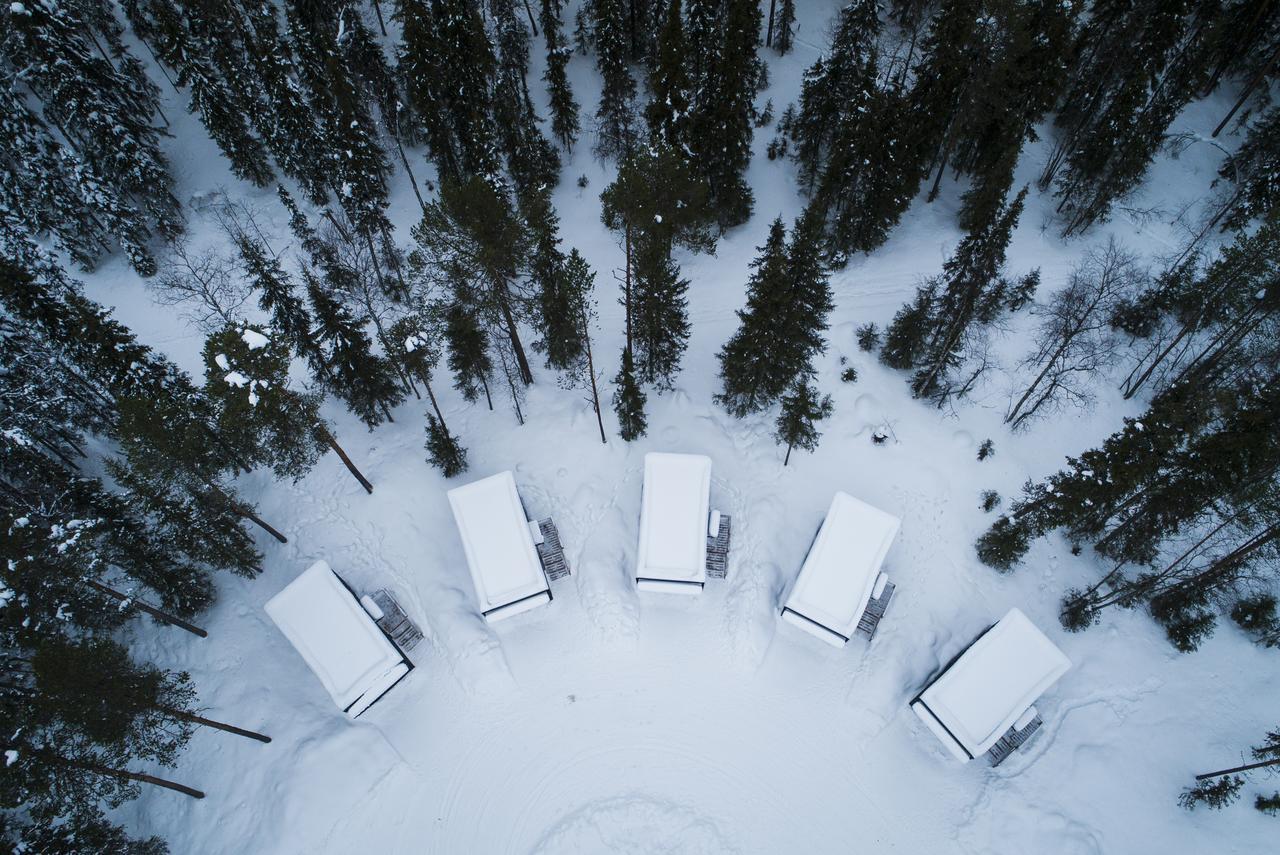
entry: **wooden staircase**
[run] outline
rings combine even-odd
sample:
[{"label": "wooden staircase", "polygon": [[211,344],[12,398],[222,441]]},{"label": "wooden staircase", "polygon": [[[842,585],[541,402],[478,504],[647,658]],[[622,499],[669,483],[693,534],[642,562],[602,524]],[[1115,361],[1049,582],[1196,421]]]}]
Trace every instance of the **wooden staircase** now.
[{"label": "wooden staircase", "polygon": [[388,590],[380,588],[369,595],[384,616],[375,620],[380,629],[403,651],[411,650],[422,640],[423,634],[409,618]]},{"label": "wooden staircase", "polygon": [[883,617],[895,588],[892,582],[886,581],[879,597],[874,597],[870,600],[859,621],[856,632],[863,634],[867,639],[872,639],[880,621]]},{"label": "wooden staircase", "polygon": [[1015,726],[1011,727],[988,751],[985,756],[992,767],[997,766],[1039,730],[1044,723],[1038,712],[1023,728],[1019,729]]},{"label": "wooden staircase", "polygon": [[727,566],[731,537],[731,516],[721,514],[718,531],[715,537],[708,536],[707,541],[706,561],[707,577],[717,579],[724,579],[727,575]]},{"label": "wooden staircase", "polygon": [[570,575],[571,570],[567,563],[557,530],[551,517],[537,522],[542,535],[542,542],[536,545],[537,552],[549,580],[556,581]]}]

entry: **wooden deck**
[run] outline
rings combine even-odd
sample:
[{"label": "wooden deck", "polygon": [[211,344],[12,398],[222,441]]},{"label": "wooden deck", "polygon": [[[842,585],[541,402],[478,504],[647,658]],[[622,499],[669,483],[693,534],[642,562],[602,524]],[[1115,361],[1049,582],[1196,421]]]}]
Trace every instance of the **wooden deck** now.
[{"label": "wooden deck", "polygon": [[873,637],[880,621],[883,617],[895,589],[893,582],[886,581],[880,597],[871,599],[861,617],[855,631],[862,634],[869,640]]},{"label": "wooden deck", "polygon": [[564,554],[557,530],[551,517],[537,521],[543,539],[541,543],[535,545],[545,572],[550,581],[556,581],[570,575],[571,571]]},{"label": "wooden deck", "polygon": [[423,634],[409,618],[388,590],[380,589],[373,592],[370,596],[384,616],[376,620],[377,626],[403,651],[411,650],[422,640]]},{"label": "wooden deck", "polygon": [[724,579],[727,575],[727,565],[731,539],[731,516],[721,514],[718,533],[715,537],[708,536],[707,541],[706,563],[707,577],[717,579]]},{"label": "wooden deck", "polygon": [[995,743],[985,756],[992,767],[997,766],[1039,730],[1044,723],[1038,712],[1029,723],[1020,730],[1012,727]]}]

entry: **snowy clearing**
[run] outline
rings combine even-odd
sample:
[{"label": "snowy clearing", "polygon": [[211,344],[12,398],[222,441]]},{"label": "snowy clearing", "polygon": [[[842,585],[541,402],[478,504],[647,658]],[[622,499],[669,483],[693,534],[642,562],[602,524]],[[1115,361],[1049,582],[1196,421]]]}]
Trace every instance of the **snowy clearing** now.
[{"label": "snowy clearing", "polygon": [[[717,350],[734,330],[750,261],[774,217],[800,213],[793,165],[764,157],[773,129],[757,129],[748,181],[757,194],[753,219],[723,237],[714,256],[677,253],[690,287],[692,336],[675,391],[649,397],[649,436],[635,443],[598,443],[590,406],[537,365],[522,428],[502,406],[492,413],[446,389],[440,404],[469,449],[470,472],[449,482],[422,460],[424,402],[407,401],[373,434],[332,401],[324,412],[376,490],[369,497],[331,455],[296,485],[255,474],[241,480],[244,493],[291,541],[284,547],[259,537],[267,571],[256,581],[224,576],[204,641],[158,626],[141,627],[132,643],[157,664],[190,671],[210,714],[271,734],[270,746],[200,731],[171,775],[207,792],[202,802],[152,788],[118,814],[136,834],[162,834],[179,853],[744,853],[889,851],[993,853],[1262,852],[1274,846],[1275,823],[1253,811],[1185,813],[1175,805],[1178,786],[1194,768],[1226,766],[1280,707],[1273,657],[1227,625],[1195,655],[1178,655],[1144,613],[1118,613],[1078,636],[1063,633],[1055,616],[1063,589],[1098,577],[1098,568],[1056,536],[1036,543],[1022,570],[1003,578],[978,562],[971,544],[991,519],[978,508],[981,489],[1013,495],[1027,477],[1041,477],[1141,409],[1104,385],[1094,413],[1072,414],[1013,437],[1000,424],[1009,391],[1000,373],[954,414],[912,399],[903,378],[856,349],[854,327],[872,320],[883,325],[924,275],[934,274],[960,237],[953,220],[961,189],[948,179],[937,202],[917,200],[884,247],[833,276],[836,305],[818,380],[836,403],[816,454],[796,453],[784,470],[768,414],[736,421],[714,405]],[[948,660],[1012,606],[1022,609],[1070,658],[1074,667],[1036,704],[1045,727],[999,768],[955,762],[906,705]],[[386,586],[427,636],[409,656],[416,668],[356,722],[345,717],[265,613],[262,605],[312,563],[323,558],[360,594]],[[899,588],[872,644],[858,637],[841,650],[780,626],[778,612],[834,493],[843,490],[903,521],[884,567]],[[446,490],[511,469],[531,519],[554,516],[573,575],[553,585],[554,603],[493,626],[481,619]],[[634,585],[644,454],[654,451],[706,454],[712,461],[711,505],[734,517],[728,579],[710,581],[699,599],[637,593]],[[566,246],[577,246],[597,270],[598,351],[614,360],[623,336],[611,271],[622,262],[614,237],[600,224],[598,195],[613,175],[582,140],[567,160],[555,198]],[[1177,237],[1163,222],[1141,227],[1123,216],[1070,244],[1046,229],[1053,203],[1033,193],[1008,255],[1011,272],[1041,266],[1045,294],[1060,286],[1083,250],[1112,234],[1149,257],[1170,251]],[[155,305],[119,257],[87,279],[90,293],[187,370],[200,375],[200,336]],[[186,198],[227,186],[261,207],[283,246],[287,220],[271,194],[237,185],[197,122],[169,92],[172,167]],[[794,54],[770,58],[772,86],[759,97],[784,108],[822,45],[832,2],[804,9]],[[1204,192],[1222,154],[1206,145],[1155,165],[1146,182],[1170,210]],[[569,75],[586,110],[600,90],[590,59],[574,54]],[[1187,109],[1174,128],[1207,133],[1224,110],[1219,98]],[[396,184],[391,213],[403,237],[419,212],[408,186]],[[995,346],[1010,365],[1028,346],[1024,317]],[[1017,181],[1033,179],[1044,145],[1027,146]],[[217,240],[214,221],[192,213],[193,240]],[[998,455],[980,464],[973,455],[983,438],[993,437]],[[859,370],[856,384],[840,383],[840,356]],[[871,433],[887,426],[895,439],[873,446]],[[541,74],[542,52],[535,50],[530,80]]]}]

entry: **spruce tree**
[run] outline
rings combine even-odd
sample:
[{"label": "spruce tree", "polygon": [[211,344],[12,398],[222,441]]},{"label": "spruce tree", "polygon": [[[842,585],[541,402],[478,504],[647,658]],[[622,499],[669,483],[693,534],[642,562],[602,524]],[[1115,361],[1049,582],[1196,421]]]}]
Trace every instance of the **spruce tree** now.
[{"label": "spruce tree", "polygon": [[1256,220],[1265,220],[1280,208],[1280,134],[1280,107],[1273,107],[1258,118],[1249,128],[1246,138],[1236,151],[1226,158],[1219,170],[1219,181],[1230,182],[1231,187],[1215,218],[1223,231],[1240,231]]},{"label": "spruce tree", "polygon": [[[710,228],[712,215],[707,202],[707,185],[675,150],[661,142],[639,150],[622,164],[616,179],[601,195],[603,223],[621,234],[625,255],[623,307],[625,312],[627,346],[635,349],[634,356],[643,364],[645,359],[635,341],[636,330],[643,324],[650,327],[662,326],[665,322],[651,318],[639,319],[641,289],[640,268],[643,263],[647,277],[660,284],[675,266],[670,256],[674,245],[697,251],[710,251],[716,242]],[[649,301],[644,310],[661,310],[662,306]]]},{"label": "spruce tree", "polygon": [[428,462],[440,469],[447,478],[467,471],[466,450],[461,444],[458,437],[449,430],[432,385],[433,373],[442,353],[445,331],[438,306],[420,306],[392,323],[389,335],[399,351],[399,359],[409,372],[425,386],[432,409],[427,415],[427,440]]},{"label": "spruce tree", "polygon": [[792,449],[796,447],[809,451],[816,449],[820,435],[816,426],[818,422],[830,416],[834,406],[829,395],[820,397],[806,376],[797,382],[790,393],[783,397],[781,411],[775,426],[775,439],[780,444],[786,445],[787,449],[784,459],[784,467],[788,464]]},{"label": "spruce tree", "polygon": [[1163,143],[1166,129],[1182,108],[1213,82],[1212,67],[1215,60],[1217,23],[1223,12],[1223,4],[1160,3],[1148,0],[1137,3],[1104,2],[1093,9],[1076,42],[1077,58],[1056,119],[1058,138],[1039,181],[1042,189],[1054,184],[1065,235],[1076,234],[1107,218],[1114,202],[1137,186]]},{"label": "spruce tree", "polygon": [[692,84],[688,72],[688,46],[685,41],[681,0],[672,0],[667,5],[666,19],[658,39],[656,64],[649,79],[651,97],[645,111],[645,115],[651,139],[680,152],[686,151],[689,144],[688,135],[689,112],[692,95]]},{"label": "spruce tree", "polygon": [[632,313],[632,342],[639,377],[662,388],[670,388],[687,345],[690,332],[687,305],[688,280],[681,278],[679,267],[671,257],[670,250],[657,240],[648,239],[639,241],[635,251],[634,276],[631,299]]},{"label": "spruce tree", "polygon": [[476,4],[468,0],[409,0],[402,0],[398,13],[404,27],[397,58],[397,70],[416,115],[421,116],[426,128],[428,145],[441,177],[460,179],[473,174],[495,175],[500,167],[498,133],[493,120],[492,95],[497,63]]},{"label": "spruce tree", "polygon": [[489,410],[493,409],[492,398],[488,384],[488,377],[493,373],[493,363],[489,351],[488,335],[478,322],[475,310],[465,300],[465,295],[460,295],[455,301],[450,303],[445,310],[445,322],[444,335],[449,351],[448,364],[454,375],[454,386],[468,402],[475,402],[483,390]]},{"label": "spruce tree", "polygon": [[996,216],[978,230],[968,234],[945,264],[929,323],[929,334],[924,343],[911,384],[914,396],[931,398],[939,407],[956,392],[949,372],[959,367],[967,335],[975,328],[990,322],[1004,303],[1008,285],[1001,277],[1006,250],[1023,207],[1026,191],[1025,187],[1013,201],[996,212]]},{"label": "spruce tree", "polygon": [[211,19],[211,12],[194,3],[183,11],[174,3],[135,1],[123,5],[135,31],[148,46],[157,60],[176,73],[175,85],[187,88],[190,94],[189,111],[198,114],[210,136],[229,161],[235,175],[260,187],[267,186],[274,178],[266,146],[251,126],[249,118],[255,111],[246,94],[224,77],[225,66],[236,58],[225,56],[228,52],[240,53],[225,42],[211,38],[216,22]]},{"label": "spruce tree", "polygon": [[341,399],[371,430],[383,422],[392,420],[390,409],[403,399],[405,392],[397,382],[395,369],[386,358],[373,353],[371,339],[345,307],[331,296],[311,270],[304,268],[303,277],[315,324],[314,331],[315,350],[310,359],[312,371],[321,387]]},{"label": "spruce tree", "polygon": [[629,38],[626,23],[628,10],[621,0],[596,0],[590,5],[595,45],[597,66],[603,81],[600,101],[596,111],[597,139],[594,152],[602,158],[624,159],[633,151],[637,138],[635,107],[636,84],[629,67],[630,61]]},{"label": "spruce tree", "polygon": [[795,382],[809,372],[812,358],[826,348],[822,337],[832,302],[825,271],[820,259],[820,225],[812,214],[796,225],[790,245],[784,247],[785,231],[781,218],[775,219],[765,244],[752,265],[754,271],[748,284],[747,310],[738,312],[742,325],[720,352],[722,391],[715,399],[737,418],[763,409],[778,400]]},{"label": "spruce tree", "polygon": [[759,255],[751,262],[752,273],[748,282],[746,309],[737,311],[741,325],[719,353],[722,389],[715,400],[738,418],[762,409],[774,401],[789,387],[795,376],[793,366],[785,364],[778,357],[777,322],[786,309],[788,286],[786,275],[785,226],[779,216],[772,224],[764,245],[758,248]]},{"label": "spruce tree", "polygon": [[305,358],[313,356],[312,321],[303,299],[295,293],[295,284],[276,257],[269,255],[264,244],[240,231],[233,238],[241,259],[242,266],[258,296],[259,307],[268,314],[271,328],[291,349],[294,355]]},{"label": "spruce tree", "polygon": [[623,348],[619,372],[614,379],[615,389],[613,399],[614,409],[619,425],[619,433],[623,440],[629,442],[644,436],[647,430],[647,419],[645,413],[646,396],[636,380],[633,358],[629,349]]},{"label": "spruce tree", "polygon": [[203,353],[206,375],[205,389],[216,407],[216,427],[226,441],[234,445],[254,464],[269,466],[277,477],[297,480],[310,471],[328,446],[321,438],[324,429],[319,414],[320,395],[289,389],[288,374],[291,353],[284,340],[271,337],[268,330],[250,325],[232,325],[211,335],[206,341]]},{"label": "spruce tree", "polygon": [[796,17],[795,0],[779,0],[778,13],[776,19],[771,17],[770,26],[767,38],[770,44],[779,55],[785,55],[792,50]]},{"label": "spruce tree", "polygon": [[517,197],[523,197],[544,187],[554,186],[559,179],[560,160],[557,150],[541,133],[525,79],[529,57],[529,32],[515,10],[514,0],[493,0],[489,7],[495,19],[498,66],[494,97],[494,117],[505,152]]},{"label": "spruce tree", "polygon": [[[123,244],[135,269],[142,275],[154,274],[154,263],[140,240],[153,230],[165,238],[174,239],[184,228],[180,205],[171,192],[172,180],[152,119],[158,108],[158,90],[140,71],[136,61],[116,66],[92,46],[92,28],[71,8],[50,6],[45,0],[34,0],[9,11],[10,31],[0,44],[5,65],[21,75],[25,87],[40,104],[43,119],[58,130],[61,143],[70,146],[115,199],[112,217],[128,221],[128,239]],[[88,205],[97,201],[85,196]]]},{"label": "spruce tree", "polygon": [[707,179],[710,203],[720,227],[727,228],[746,222],[752,211],[753,195],[743,176],[750,161],[753,130],[753,103],[759,80],[757,49],[762,14],[754,0],[725,0],[722,26],[710,44],[690,43],[693,49],[711,47],[705,77],[696,79],[697,93],[691,108],[689,138],[695,168]]},{"label": "spruce tree", "polygon": [[811,193],[811,205],[826,215],[830,245],[837,261],[849,252],[870,252],[885,241],[914,196],[921,177],[916,132],[909,123],[907,96],[896,81],[884,80],[879,64],[878,38],[880,30],[877,2],[860,0],[841,9],[830,50],[805,73],[798,112],[786,131],[795,142],[802,182]]},{"label": "spruce tree", "polygon": [[540,18],[546,43],[547,62],[543,77],[548,89],[551,114],[551,127],[553,135],[566,150],[570,150],[579,136],[579,108],[567,78],[566,69],[572,50],[564,39],[560,24],[561,0],[541,0]]},{"label": "spruce tree", "polygon": [[444,423],[433,414],[428,412],[426,448],[429,454],[428,462],[440,469],[445,478],[450,478],[465,472],[468,467],[466,449],[461,446],[456,436],[450,433]]}]

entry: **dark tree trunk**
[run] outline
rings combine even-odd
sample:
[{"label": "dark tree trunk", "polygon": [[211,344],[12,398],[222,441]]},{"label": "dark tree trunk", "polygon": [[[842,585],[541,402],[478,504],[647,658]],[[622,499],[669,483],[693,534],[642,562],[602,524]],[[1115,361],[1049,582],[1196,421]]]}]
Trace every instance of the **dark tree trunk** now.
[{"label": "dark tree trunk", "polygon": [[249,520],[261,528],[272,536],[278,541],[283,544],[287,544],[288,540],[284,535],[260,518],[253,512],[244,508],[236,507],[236,513],[242,517]]},{"label": "dark tree trunk", "polygon": [[1280,55],[1280,46],[1272,54],[1268,61],[1250,81],[1246,86],[1228,113],[1213,131],[1211,135],[1213,139],[1217,137],[1275,64]]},{"label": "dark tree trunk", "polygon": [[601,410],[594,368],[589,329],[586,322],[586,313],[583,311],[583,323],[587,364],[593,407],[597,418],[602,444],[607,444],[607,438],[603,427]]},{"label": "dark tree trunk", "polygon": [[777,0],[770,0],[769,13],[766,34],[765,47],[772,47],[772,40],[774,27],[776,4]]},{"label": "dark tree trunk", "polygon": [[1239,766],[1208,773],[1200,774],[1195,776],[1195,780],[1199,781],[1254,769],[1273,766],[1280,765],[1280,757]]},{"label": "dark tree trunk", "polygon": [[139,599],[115,590],[92,579],[85,579],[86,584],[93,589],[122,602],[128,602],[140,610],[166,623],[183,629],[204,639],[208,636],[207,631],[184,620],[150,605]]},{"label": "dark tree trunk", "polygon": [[72,760],[58,756],[41,752],[44,757],[58,763],[108,777],[151,784],[179,792],[194,798],[202,799],[206,796],[202,791],[171,781],[150,775],[118,769]]},{"label": "dark tree trunk", "polygon": [[435,412],[436,417],[446,432],[448,431],[446,423],[430,383],[429,376],[424,372],[419,376],[426,389],[431,404]]},{"label": "dark tree trunk", "polygon": [[337,442],[335,438],[329,430],[323,426],[318,426],[317,431],[323,440],[339,457],[348,470],[360,483],[370,495],[373,491],[373,486],[364,476]]},{"label": "dark tree trunk", "polygon": [[164,714],[176,719],[214,728],[269,744],[272,741],[270,737],[263,734],[237,727],[200,716],[181,710],[163,706],[157,708]]},{"label": "dark tree trunk", "polygon": [[415,177],[405,153],[398,133],[393,136],[400,159],[405,170],[408,176],[414,193],[420,206],[425,213],[426,205]]},{"label": "dark tree trunk", "polygon": [[631,278],[632,260],[631,237],[631,228],[628,221],[624,226],[625,256],[624,289],[624,305],[626,336],[626,347],[628,351],[632,351],[633,334],[632,329]]},{"label": "dark tree trunk", "polygon": [[508,335],[513,348],[522,382],[526,385],[532,384],[533,380],[530,366],[526,356],[510,306],[509,294],[506,283],[502,283],[499,301]]}]

